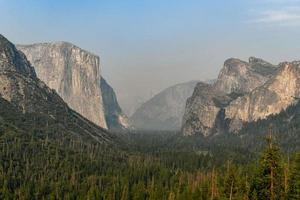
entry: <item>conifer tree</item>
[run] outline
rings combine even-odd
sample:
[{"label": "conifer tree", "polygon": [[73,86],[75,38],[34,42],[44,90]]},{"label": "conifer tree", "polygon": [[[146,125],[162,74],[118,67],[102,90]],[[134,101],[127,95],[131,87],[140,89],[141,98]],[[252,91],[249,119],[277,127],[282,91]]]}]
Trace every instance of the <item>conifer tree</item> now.
[{"label": "conifer tree", "polygon": [[224,193],[227,199],[234,199],[234,197],[238,191],[238,189],[237,184],[238,186],[237,173],[236,175],[237,169],[233,166],[229,168],[227,173],[225,177],[224,184]]},{"label": "conifer tree", "polygon": [[288,199],[292,200],[296,200],[300,199],[300,153],[297,153],[295,157],[295,160],[292,168],[290,177],[289,186]]},{"label": "conifer tree", "polygon": [[267,146],[263,152],[260,159],[259,164],[257,171],[252,187],[252,191],[256,191],[257,199],[264,200],[275,200],[283,198],[284,190],[284,185],[283,170],[281,158],[281,153],[279,147],[274,143],[274,139],[270,130],[269,136],[266,138]]}]

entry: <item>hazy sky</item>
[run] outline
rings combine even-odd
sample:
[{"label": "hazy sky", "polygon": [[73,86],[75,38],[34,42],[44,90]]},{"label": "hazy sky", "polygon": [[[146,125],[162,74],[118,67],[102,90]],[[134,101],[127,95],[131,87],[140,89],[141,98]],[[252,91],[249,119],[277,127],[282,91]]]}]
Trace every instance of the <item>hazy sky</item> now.
[{"label": "hazy sky", "polygon": [[182,82],[193,80],[203,80],[215,78],[225,59],[232,57],[246,59],[250,56],[261,57],[273,63],[285,60],[300,59],[300,0],[184,0],[180,1],[172,0],[35,0],[0,0],[0,33],[15,43],[23,44],[52,41],[69,41],[100,56],[103,75],[114,88],[119,98],[121,105],[125,106],[131,102],[146,98],[171,85]]}]

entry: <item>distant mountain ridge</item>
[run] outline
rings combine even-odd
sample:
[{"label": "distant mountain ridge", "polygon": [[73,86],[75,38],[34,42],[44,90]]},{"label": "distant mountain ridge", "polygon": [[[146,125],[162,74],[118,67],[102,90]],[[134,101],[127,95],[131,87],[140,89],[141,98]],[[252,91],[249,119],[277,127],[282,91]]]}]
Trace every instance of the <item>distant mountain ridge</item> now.
[{"label": "distant mountain ridge", "polygon": [[193,92],[194,88],[198,81],[192,81],[190,82],[182,83],[168,88],[159,93],[149,100],[140,106],[130,118],[132,123],[136,129],[147,130],[180,130],[182,117],[184,113],[185,104],[186,100]]}]

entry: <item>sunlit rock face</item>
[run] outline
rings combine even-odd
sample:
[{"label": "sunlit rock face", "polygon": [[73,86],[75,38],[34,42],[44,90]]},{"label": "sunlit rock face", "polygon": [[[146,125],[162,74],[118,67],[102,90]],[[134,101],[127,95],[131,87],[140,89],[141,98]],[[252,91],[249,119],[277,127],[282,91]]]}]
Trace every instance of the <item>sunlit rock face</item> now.
[{"label": "sunlit rock face", "polygon": [[[38,104],[43,104],[43,101],[47,100],[48,96],[51,96],[52,92],[45,84],[37,79],[34,69],[26,58],[24,54],[16,49],[14,45],[11,43],[4,37],[0,34],[0,97],[17,106],[23,112],[33,112],[37,111],[42,112],[39,108]],[[37,102],[39,99],[41,102],[35,105],[33,102]],[[60,98],[56,98],[57,101],[63,102]],[[30,90],[32,89],[36,91]]]},{"label": "sunlit rock face", "polygon": [[66,103],[57,95],[55,91],[46,86],[46,84],[39,80],[36,75],[35,71],[33,67],[22,52],[17,50],[15,46],[4,37],[0,34],[0,97],[15,106],[24,113],[36,113],[50,115],[55,117],[57,110],[62,110],[66,111],[69,109]]},{"label": "sunlit rock face", "polygon": [[58,92],[58,93],[69,106],[88,119],[98,125],[104,128],[107,128],[107,124],[105,118],[102,96],[100,84],[101,79],[99,57],[69,43],[63,42],[57,42],[55,43],[44,43],[29,45],[23,45],[25,46],[18,45],[17,48],[23,52],[35,68],[38,77],[43,81],[51,88]]},{"label": "sunlit rock face", "polygon": [[[95,142],[103,143],[112,142],[112,137],[108,132],[88,120],[70,108],[56,92],[56,91],[50,88],[36,76],[34,68],[26,58],[26,56],[4,37],[0,34],[0,97],[1,103],[5,102],[9,109],[28,117],[29,122],[26,122],[27,118],[22,119],[22,123],[25,125],[33,123],[38,126],[33,128],[41,129],[45,128],[46,132],[54,127],[59,127],[63,134],[70,134],[75,137],[91,140]],[[0,119],[12,120],[10,118],[6,118],[13,113],[5,113],[5,107],[4,107]],[[32,116],[34,117],[34,121],[30,121]],[[51,127],[48,127],[50,121]]]},{"label": "sunlit rock face", "polygon": [[152,130],[179,131],[181,128],[182,118],[184,114],[185,106],[187,98],[190,97],[198,81],[192,81],[175,85],[168,88],[159,93],[152,98],[141,105],[130,118],[131,121],[135,128],[141,130]]},{"label": "sunlit rock face", "polygon": [[263,119],[273,114],[277,114],[291,105],[297,102],[300,95],[300,62],[290,62],[292,63],[284,62],[286,63],[281,63],[278,69],[272,78],[271,78],[263,85],[255,89],[249,93],[242,96],[233,101],[226,107],[225,112],[225,118],[230,119],[230,123],[229,127],[232,132],[236,132],[241,128],[243,123],[248,122],[255,121],[259,119]]},{"label": "sunlit rock face", "polygon": [[54,106],[50,111],[49,109],[49,105],[54,104],[60,105],[62,107],[67,109],[67,105],[63,101],[55,92],[50,89],[42,82],[37,78],[34,69],[26,58],[24,54],[16,49],[14,45],[11,43],[4,37],[0,34],[0,97],[15,106],[24,113],[47,113],[51,114],[55,110]]},{"label": "sunlit rock face", "polygon": [[204,136],[208,136],[216,131],[212,129],[215,125],[216,118],[222,107],[221,106],[222,102],[225,103],[227,99],[222,99],[223,95],[225,98],[225,94],[223,93],[218,94],[214,87],[208,84],[204,83],[198,83],[195,88],[193,94],[187,101],[185,113],[183,117],[183,123],[182,130],[185,135],[203,134]]},{"label": "sunlit rock face", "polygon": [[[185,112],[182,123],[182,131],[184,135],[191,135],[200,134],[206,137],[228,131],[228,124],[230,120],[229,113],[227,107],[234,104],[237,99],[241,99],[245,95],[268,82],[272,76],[273,77],[277,70],[277,67],[261,59],[250,57],[248,62],[233,58],[226,60],[215,83],[211,85],[200,83],[196,86],[193,95],[187,100]],[[229,128],[233,130],[241,125],[238,121],[232,121]]]}]

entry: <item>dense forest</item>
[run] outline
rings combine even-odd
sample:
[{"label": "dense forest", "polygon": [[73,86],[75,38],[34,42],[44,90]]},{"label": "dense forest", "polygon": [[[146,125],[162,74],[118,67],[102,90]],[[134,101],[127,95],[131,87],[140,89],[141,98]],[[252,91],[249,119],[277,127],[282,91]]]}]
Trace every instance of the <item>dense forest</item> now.
[{"label": "dense forest", "polygon": [[33,127],[26,132],[21,131],[12,124],[1,122],[0,132],[0,199],[130,199],[165,199],[169,200],[176,199],[267,199],[300,199],[300,154],[288,154],[283,152],[278,145],[278,139],[269,135],[262,137],[263,148],[258,152],[246,150],[238,145],[236,147],[223,141],[237,142],[237,137],[230,136],[209,141],[199,137],[182,138],[176,133],[133,133],[127,134],[123,133],[116,144],[101,144],[84,141],[55,129],[48,128],[43,130]]}]

